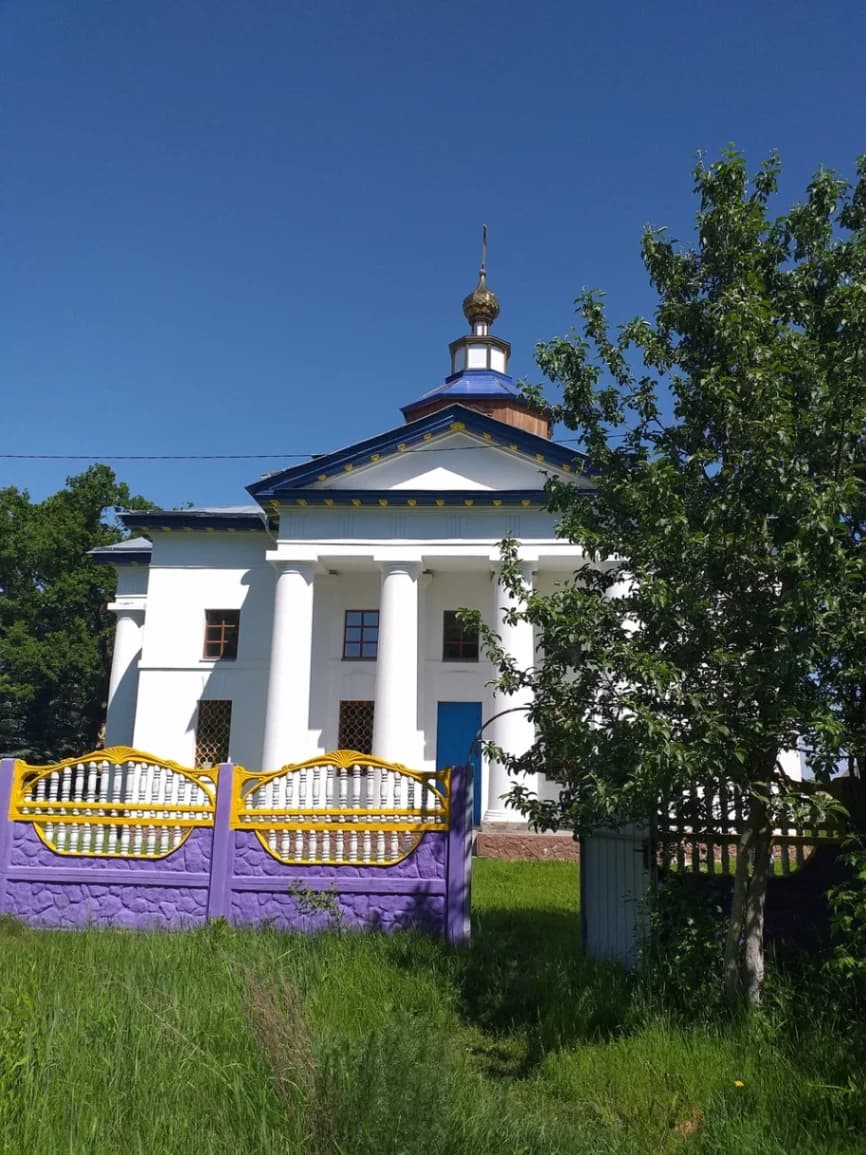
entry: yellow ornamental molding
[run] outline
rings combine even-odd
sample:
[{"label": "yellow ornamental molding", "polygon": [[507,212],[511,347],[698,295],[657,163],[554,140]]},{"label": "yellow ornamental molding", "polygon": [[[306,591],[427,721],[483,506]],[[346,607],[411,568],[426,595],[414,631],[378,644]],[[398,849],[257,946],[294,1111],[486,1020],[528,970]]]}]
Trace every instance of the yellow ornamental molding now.
[{"label": "yellow ornamental molding", "polygon": [[80,764],[94,761],[107,763],[113,765],[130,762],[144,763],[169,769],[182,774],[197,775],[208,772],[184,766],[180,764],[128,746],[118,745],[96,750],[80,756],[72,757],[56,763],[37,766],[29,764],[22,760],[18,760],[17,765],[24,768],[26,772],[47,772],[61,770]]}]

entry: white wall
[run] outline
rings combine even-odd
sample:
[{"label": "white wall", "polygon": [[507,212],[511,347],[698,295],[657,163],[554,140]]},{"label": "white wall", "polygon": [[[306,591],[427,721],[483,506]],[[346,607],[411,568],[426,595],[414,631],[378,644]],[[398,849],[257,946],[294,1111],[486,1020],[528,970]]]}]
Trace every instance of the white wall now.
[{"label": "white wall", "polygon": [[147,594],[148,586],[149,570],[146,565],[131,565],[127,564],[116,566],[117,580],[116,598],[143,596]]},{"label": "white wall", "polygon": [[[493,676],[493,669],[482,653],[478,662],[443,662],[443,615],[446,610],[478,609],[486,623],[492,625],[493,597],[492,575],[488,572],[434,572],[422,590],[421,637],[419,649],[420,726],[424,735],[424,769],[434,769],[436,756],[437,705],[444,701],[478,701],[482,703],[482,724],[490,718],[492,711],[492,690],[487,684]],[[486,808],[488,781],[487,759],[482,758],[482,809]]]},{"label": "white wall", "polygon": [[[197,702],[202,698],[233,700],[230,758],[255,769],[261,761],[275,572],[263,556],[270,539],[262,534],[155,533],[140,670],[134,744],[138,748],[190,765],[194,756]],[[233,662],[203,659],[206,609],[241,609],[238,656]]]},{"label": "white wall", "polygon": [[369,661],[342,661],[342,652],[345,610],[379,609],[380,581],[378,571],[370,570],[318,577],[315,581],[310,728],[319,732],[319,748],[322,753],[338,746],[339,704],[342,700],[374,700],[376,663]]}]

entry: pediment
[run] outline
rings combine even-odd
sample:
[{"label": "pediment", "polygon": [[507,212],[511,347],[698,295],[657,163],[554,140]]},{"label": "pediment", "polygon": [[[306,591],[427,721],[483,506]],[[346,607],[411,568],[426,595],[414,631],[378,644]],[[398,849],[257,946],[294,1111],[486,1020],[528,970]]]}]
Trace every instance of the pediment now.
[{"label": "pediment", "polygon": [[[542,489],[545,482],[545,464],[503,447],[492,445],[463,431],[442,435],[420,445],[400,450],[384,459],[362,463],[353,463],[350,469],[342,469],[313,483],[311,489],[353,489],[397,490],[404,489],[437,490],[483,490]],[[547,472],[563,472],[548,465]]]},{"label": "pediment", "polygon": [[580,487],[590,488],[592,483],[583,471],[583,458],[578,452],[459,405],[455,405],[299,466],[283,470],[249,486],[248,490],[266,509],[300,491],[330,491],[381,492],[407,490],[415,492],[478,491],[541,491],[549,474],[570,478]]}]

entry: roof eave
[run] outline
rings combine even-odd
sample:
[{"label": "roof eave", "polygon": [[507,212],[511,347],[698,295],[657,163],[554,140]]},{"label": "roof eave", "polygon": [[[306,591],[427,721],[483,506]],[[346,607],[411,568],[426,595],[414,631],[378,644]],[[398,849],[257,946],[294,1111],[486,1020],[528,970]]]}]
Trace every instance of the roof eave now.
[{"label": "roof eave", "polygon": [[262,511],[239,512],[235,511],[159,510],[143,511],[119,511],[118,518],[126,528],[152,532],[177,530],[232,533],[245,532],[268,533],[266,514]]}]

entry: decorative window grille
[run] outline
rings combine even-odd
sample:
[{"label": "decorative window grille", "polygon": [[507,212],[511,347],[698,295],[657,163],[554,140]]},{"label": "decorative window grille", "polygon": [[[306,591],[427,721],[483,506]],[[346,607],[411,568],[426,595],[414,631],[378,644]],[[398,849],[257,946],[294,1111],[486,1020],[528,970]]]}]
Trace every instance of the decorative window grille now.
[{"label": "decorative window grille", "polygon": [[196,733],[195,767],[202,768],[215,766],[228,760],[231,725],[232,705],[231,700],[201,700],[198,704],[198,713]]},{"label": "decorative window grille", "polygon": [[343,648],[343,660],[375,660],[377,656],[379,629],[379,610],[347,610],[345,614]]},{"label": "decorative window grille", "polygon": [[345,700],[340,702],[338,745],[340,749],[357,751],[366,754],[371,754],[372,748],[374,709],[375,701],[359,700]]},{"label": "decorative window grille", "polygon": [[206,625],[203,657],[207,659],[237,659],[240,610],[206,610]]},{"label": "decorative window grille", "polygon": [[465,626],[459,619],[456,611],[444,611],[443,641],[443,661],[472,661],[477,662],[479,658],[479,637],[477,629]]}]

